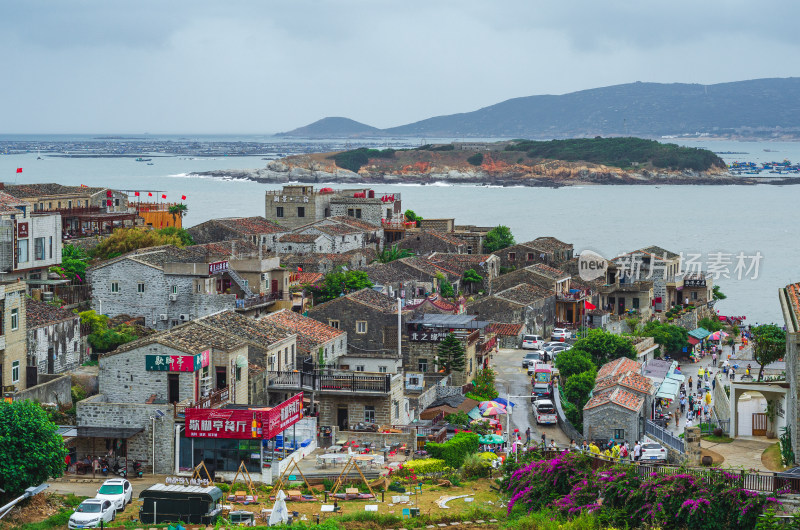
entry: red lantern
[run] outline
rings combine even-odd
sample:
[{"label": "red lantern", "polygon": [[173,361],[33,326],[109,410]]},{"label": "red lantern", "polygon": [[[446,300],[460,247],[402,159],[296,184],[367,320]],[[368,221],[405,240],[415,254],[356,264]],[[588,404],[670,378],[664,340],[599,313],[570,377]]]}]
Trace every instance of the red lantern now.
[{"label": "red lantern", "polygon": [[136,191],[135,194],[135,196],[138,196],[136,197],[140,196],[140,192]]},{"label": "red lantern", "polygon": [[166,194],[162,194],[162,199],[166,199],[167,198]]},{"label": "red lantern", "polygon": [[186,200],[186,195],[182,195],[181,198],[182,200]]}]

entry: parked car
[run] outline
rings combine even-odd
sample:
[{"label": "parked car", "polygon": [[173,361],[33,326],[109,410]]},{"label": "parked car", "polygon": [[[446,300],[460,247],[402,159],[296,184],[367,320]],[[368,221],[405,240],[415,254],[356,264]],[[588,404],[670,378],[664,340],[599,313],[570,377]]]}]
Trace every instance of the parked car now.
[{"label": "parked car", "polygon": [[523,335],[522,348],[525,349],[531,349],[538,350],[543,346],[545,341],[541,335]]},{"label": "parked car", "polygon": [[529,366],[532,361],[542,361],[543,359],[542,352],[537,351],[535,352],[530,352],[525,355],[522,360],[522,367],[524,368]]},{"label": "parked car", "polygon": [[548,383],[542,383],[538,382],[533,384],[532,389],[532,394],[541,398],[552,398],[552,385]]},{"label": "parked car", "polygon": [[534,402],[534,415],[537,424],[556,424],[557,422],[556,411],[553,402],[548,399],[539,399]]},{"label": "parked car", "polygon": [[70,517],[68,523],[69,529],[95,528],[101,526],[101,522],[108,523],[114,520],[116,511],[112,502],[108,500],[95,498],[84,500]]},{"label": "parked car", "polygon": [[565,328],[554,328],[551,336],[551,340],[558,340],[562,342],[571,337],[570,331]]},{"label": "parked car", "polygon": [[129,481],[124,479],[107,479],[97,491],[96,499],[109,500],[114,506],[116,510],[124,510],[125,506],[132,501],[132,487]]},{"label": "parked car", "polygon": [[534,374],[536,370],[544,366],[547,366],[545,362],[541,360],[535,360],[529,362],[527,368],[527,374],[530,376]]},{"label": "parked car", "polygon": [[642,451],[641,460],[646,461],[665,462],[667,459],[667,453],[663,445],[653,442],[642,443]]}]

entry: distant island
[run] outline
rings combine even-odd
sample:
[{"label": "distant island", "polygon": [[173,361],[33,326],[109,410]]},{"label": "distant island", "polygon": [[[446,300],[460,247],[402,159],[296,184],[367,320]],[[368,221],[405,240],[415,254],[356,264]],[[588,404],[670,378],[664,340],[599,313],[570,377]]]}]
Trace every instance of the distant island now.
[{"label": "distant island", "polygon": [[602,185],[617,184],[720,184],[793,183],[800,182],[800,178],[749,178],[730,175],[724,161],[712,152],[705,149],[684,147],[640,138],[599,138],[544,141],[516,140],[497,142],[457,142],[445,144],[429,144],[413,149],[364,149],[297,155],[269,162],[265,169],[207,171],[196,175],[233,179],[245,179],[268,183],[300,182],[305,183],[385,184],[407,183],[430,184],[441,182],[460,184],[512,186],[541,186],[554,187],[590,184]]},{"label": "distant island", "polygon": [[435,117],[396,127],[380,129],[344,117],[330,117],[278,135],[286,137],[319,138],[391,137],[440,138],[526,138],[543,139],[606,136],[634,136],[652,138],[702,135],[715,137],[764,140],[775,139],[800,140],[800,78],[769,78],[708,85],[676,83],[670,84],[639,82],[592,89],[560,95],[539,95],[516,98],[470,112]]}]

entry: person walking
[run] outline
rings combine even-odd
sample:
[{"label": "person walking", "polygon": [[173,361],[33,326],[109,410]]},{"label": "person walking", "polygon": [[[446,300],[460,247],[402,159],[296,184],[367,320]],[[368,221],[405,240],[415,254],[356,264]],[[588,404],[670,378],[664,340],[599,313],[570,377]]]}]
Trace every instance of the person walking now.
[{"label": "person walking", "polygon": [[675,424],[676,430],[679,426],[679,415],[677,411],[675,413]]},{"label": "person walking", "polygon": [[715,368],[717,364],[717,354],[715,350],[712,354],[712,363]]},{"label": "person walking", "polygon": [[686,400],[685,396],[681,396],[680,401],[680,412],[681,414],[685,413],[686,404]]},{"label": "person walking", "polygon": [[633,449],[633,453],[634,461],[637,462],[640,460],[641,454],[641,447],[639,441],[637,440],[635,444]]},{"label": "person walking", "polygon": [[541,446],[543,450],[546,446],[546,435],[543,433],[541,436]]},{"label": "person walking", "polygon": [[530,425],[526,430],[526,445],[528,445],[530,444],[531,436],[531,432]]},{"label": "person walking", "polygon": [[730,368],[729,377],[731,381],[735,381],[735,370],[732,366],[731,370]]},{"label": "person walking", "polygon": [[690,374],[688,381],[689,389],[690,393],[693,389],[693,380],[691,375]]},{"label": "person walking", "polygon": [[711,382],[712,390],[715,390],[716,378],[714,377]]}]

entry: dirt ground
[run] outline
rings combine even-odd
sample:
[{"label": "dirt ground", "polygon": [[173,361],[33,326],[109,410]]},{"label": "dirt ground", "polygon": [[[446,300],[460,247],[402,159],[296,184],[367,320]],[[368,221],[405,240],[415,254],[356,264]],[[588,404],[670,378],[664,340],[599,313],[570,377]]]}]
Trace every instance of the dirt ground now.
[{"label": "dirt ground", "polygon": [[13,508],[0,522],[0,528],[13,528],[24,524],[40,522],[57,513],[63,508],[67,506],[62,496],[45,493],[41,493],[22,502]]}]

